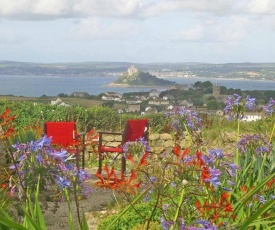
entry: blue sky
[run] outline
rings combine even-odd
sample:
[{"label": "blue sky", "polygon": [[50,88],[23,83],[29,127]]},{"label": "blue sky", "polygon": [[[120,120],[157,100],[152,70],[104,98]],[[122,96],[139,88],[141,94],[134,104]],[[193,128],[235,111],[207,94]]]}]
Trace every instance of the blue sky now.
[{"label": "blue sky", "polygon": [[269,0],[0,0],[0,60],[52,63],[58,62],[119,61],[144,63],[153,62],[200,62],[217,63],[240,62],[275,62],[275,0]]}]

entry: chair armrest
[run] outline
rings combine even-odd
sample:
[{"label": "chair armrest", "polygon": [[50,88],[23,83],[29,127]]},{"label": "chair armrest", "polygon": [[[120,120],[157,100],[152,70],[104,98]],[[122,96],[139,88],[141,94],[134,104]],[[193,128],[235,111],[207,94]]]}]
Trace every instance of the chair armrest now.
[{"label": "chair armrest", "polygon": [[102,131],[97,132],[101,135],[105,134],[110,135],[123,135],[123,133],[121,132],[110,132]]}]

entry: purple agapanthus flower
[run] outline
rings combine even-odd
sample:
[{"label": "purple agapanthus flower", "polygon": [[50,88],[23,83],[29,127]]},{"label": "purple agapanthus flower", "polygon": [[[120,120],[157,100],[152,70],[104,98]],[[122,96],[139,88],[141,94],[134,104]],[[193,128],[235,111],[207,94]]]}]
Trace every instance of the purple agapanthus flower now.
[{"label": "purple agapanthus flower", "polygon": [[[129,141],[125,143],[122,147],[124,153],[127,153],[134,150],[135,149],[137,149],[141,151],[147,151],[147,152],[151,151],[149,145],[148,146],[148,141],[143,137],[136,139],[136,141],[131,142]],[[141,148],[134,148],[138,146]],[[126,158],[125,154],[124,155]]]},{"label": "purple agapanthus flower", "polygon": [[235,116],[236,119],[243,119],[244,115],[243,116],[244,111],[244,107],[245,108],[249,110],[254,110],[255,108],[255,98],[252,98],[248,95],[244,101],[241,100],[241,96],[237,94],[232,95],[234,96],[228,96],[224,103],[225,105],[224,111],[228,116],[228,120],[232,120]]},{"label": "purple agapanthus flower", "polygon": [[81,182],[85,182],[83,181],[90,179],[91,175],[84,169],[80,169],[79,171],[74,174],[79,178],[77,179]]},{"label": "purple agapanthus flower", "polygon": [[162,218],[160,219],[161,225],[163,230],[169,230],[170,226],[171,226],[175,223],[172,221],[166,221]]},{"label": "purple agapanthus flower", "polygon": [[213,168],[209,168],[210,174],[210,179],[203,180],[205,181],[203,182],[210,182],[215,188],[220,185],[221,185],[220,178],[219,178],[221,174],[221,171],[217,169]]},{"label": "purple agapanthus flower", "polygon": [[196,111],[185,109],[187,108],[183,106],[181,107],[175,107],[173,111],[165,114],[168,119],[170,119],[170,123],[174,129],[175,131],[180,132],[185,131],[186,127],[187,127],[192,130],[196,130],[202,127],[202,121],[198,116],[197,112],[194,112]]},{"label": "purple agapanthus flower", "polygon": [[36,151],[43,148],[45,146],[49,147],[51,143],[52,139],[53,138],[48,138],[45,134],[42,138],[36,141],[31,141],[30,146],[32,150],[32,151]]},{"label": "purple agapanthus flower", "polygon": [[216,157],[218,159],[222,159],[223,155],[223,153],[222,149],[210,149],[209,151],[209,155],[212,157]]},{"label": "purple agapanthus flower", "polygon": [[251,98],[249,95],[246,97],[245,106],[248,110],[254,110],[255,108],[255,103],[256,99],[255,98]]},{"label": "purple agapanthus flower", "polygon": [[71,182],[68,180],[58,175],[56,177],[56,181],[60,188],[63,190],[67,188],[70,188],[71,186]]},{"label": "purple agapanthus flower", "polygon": [[217,230],[217,227],[211,224],[209,221],[205,220],[198,220],[194,222],[197,224],[203,225],[204,228],[202,229],[213,230]]},{"label": "purple agapanthus flower", "polygon": [[267,201],[265,197],[261,195],[258,195],[259,202],[262,204],[265,204]]},{"label": "purple agapanthus flower", "polygon": [[267,116],[271,116],[274,112],[274,110],[275,100],[272,98],[271,97],[267,105],[266,106],[262,106],[262,108],[265,112],[266,117]]},{"label": "purple agapanthus flower", "polygon": [[56,159],[60,159],[62,162],[66,162],[66,161],[68,157],[68,152],[66,150],[62,150],[58,151],[55,150],[48,152],[48,155],[51,156]]},{"label": "purple agapanthus flower", "polygon": [[236,170],[241,168],[239,167],[235,164],[226,162],[222,165],[221,166],[229,167],[227,168],[226,169],[226,170],[229,175],[229,176],[234,177],[236,176]]},{"label": "purple agapanthus flower", "polygon": [[247,135],[242,138],[238,143],[238,148],[240,152],[241,153],[245,153],[248,149],[252,148],[256,150],[254,151],[259,155],[263,153],[270,153],[272,148],[272,144],[270,144],[268,140],[263,136],[255,134],[253,135]]}]

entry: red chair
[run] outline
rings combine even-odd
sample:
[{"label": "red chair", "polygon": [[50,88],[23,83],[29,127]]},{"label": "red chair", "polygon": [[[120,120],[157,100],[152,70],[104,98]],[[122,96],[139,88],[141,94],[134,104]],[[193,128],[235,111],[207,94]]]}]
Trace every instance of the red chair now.
[{"label": "red chair", "polygon": [[83,133],[79,134],[76,130],[76,123],[74,122],[45,122],[44,127],[44,132],[47,136],[48,137],[52,137],[52,144],[59,146],[66,149],[69,153],[75,154],[76,158],[77,167],[79,168],[79,154],[82,150],[82,168],[84,168],[85,153],[84,142],[84,138],[81,139],[83,140],[79,140],[79,137],[83,136]]},{"label": "red chair", "polygon": [[[125,157],[122,156],[123,150],[123,145],[127,142],[131,142],[135,141],[140,138],[143,137],[148,141],[148,136],[149,120],[147,119],[140,119],[136,120],[128,120],[126,123],[125,128],[123,133],[109,132],[99,132],[99,145],[98,149],[99,159],[99,166],[98,173],[100,174],[102,173],[103,153],[118,153],[114,159],[118,158],[117,157],[117,156],[121,155],[121,172],[124,174],[126,170],[126,161]],[[103,135],[122,135],[122,139],[121,144],[117,147],[112,147],[104,146],[103,143]]]}]

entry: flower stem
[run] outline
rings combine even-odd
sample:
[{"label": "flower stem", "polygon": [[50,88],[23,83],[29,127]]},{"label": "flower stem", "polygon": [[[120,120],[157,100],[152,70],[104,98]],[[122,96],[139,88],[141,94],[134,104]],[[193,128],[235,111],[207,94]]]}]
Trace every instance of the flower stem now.
[{"label": "flower stem", "polygon": [[273,126],[273,127],[269,140],[269,145],[271,143],[272,137],[274,133],[275,129],[275,122]]},{"label": "flower stem", "polygon": [[183,202],[184,197],[185,193],[185,189],[183,188],[181,192],[180,200],[179,201],[175,215],[173,220],[174,224],[174,228],[175,227],[177,219],[178,219],[180,209]]},{"label": "flower stem", "polygon": [[238,146],[240,131],[240,121],[238,118],[237,123],[237,133],[236,140],[237,144],[235,156],[235,163],[238,167],[239,163],[239,155]]},{"label": "flower stem", "polygon": [[187,127],[185,123],[183,123],[186,131],[187,131],[189,137],[191,141],[191,144],[193,144],[193,140],[188,128]]}]

